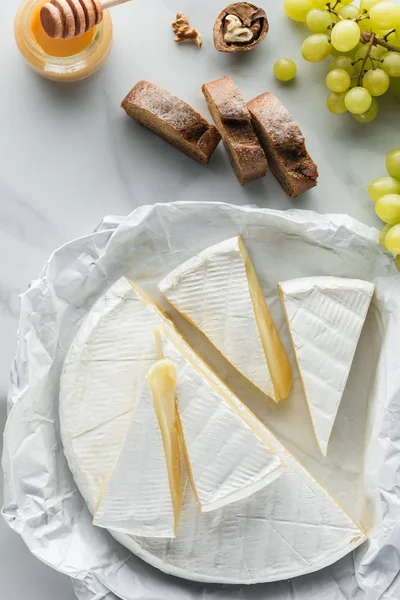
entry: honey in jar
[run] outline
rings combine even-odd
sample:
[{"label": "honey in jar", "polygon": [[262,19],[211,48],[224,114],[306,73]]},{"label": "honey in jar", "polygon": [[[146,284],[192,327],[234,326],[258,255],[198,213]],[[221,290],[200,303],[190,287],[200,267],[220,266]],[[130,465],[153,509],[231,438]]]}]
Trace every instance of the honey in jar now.
[{"label": "honey in jar", "polygon": [[100,24],[89,31],[70,39],[54,39],[48,36],[42,26],[40,19],[40,10],[47,0],[25,0],[18,12],[15,21],[15,35],[18,46],[26,61],[37,73],[46,78],[59,81],[76,81],[88,77],[100,68],[104,63],[111,49],[112,37],[112,22],[108,11],[104,11],[104,17]]}]

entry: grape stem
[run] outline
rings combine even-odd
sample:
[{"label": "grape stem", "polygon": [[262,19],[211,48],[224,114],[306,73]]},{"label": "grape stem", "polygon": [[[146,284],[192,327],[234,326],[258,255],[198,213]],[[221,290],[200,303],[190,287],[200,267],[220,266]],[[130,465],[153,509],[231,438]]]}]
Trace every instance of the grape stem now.
[{"label": "grape stem", "polygon": [[364,9],[361,15],[360,15],[353,20],[357,23],[361,22],[361,21],[369,18],[369,14],[367,10]]},{"label": "grape stem", "polygon": [[340,0],[336,0],[336,1],[332,7],[330,2],[326,5],[327,9],[328,12],[335,15],[339,20],[343,20],[343,16],[342,18],[336,10],[335,10],[340,3]]},{"label": "grape stem", "polygon": [[389,43],[383,39],[376,37],[374,33],[362,32],[361,31],[361,36],[360,41],[365,44],[370,44],[372,37],[374,41],[372,45],[376,45],[381,46],[385,48],[390,51],[400,53],[400,47],[395,46]]},{"label": "grape stem", "polygon": [[390,35],[394,33],[396,33],[396,29],[391,29],[393,30],[388,31],[386,35],[384,35],[382,39],[383,39],[383,41],[387,42]]},{"label": "grape stem", "polygon": [[361,67],[361,68],[358,80],[358,85],[360,86],[361,85],[364,73],[364,69],[367,61],[370,56],[371,51],[373,46],[375,42],[375,33],[371,33],[368,43],[367,51],[362,62]]}]

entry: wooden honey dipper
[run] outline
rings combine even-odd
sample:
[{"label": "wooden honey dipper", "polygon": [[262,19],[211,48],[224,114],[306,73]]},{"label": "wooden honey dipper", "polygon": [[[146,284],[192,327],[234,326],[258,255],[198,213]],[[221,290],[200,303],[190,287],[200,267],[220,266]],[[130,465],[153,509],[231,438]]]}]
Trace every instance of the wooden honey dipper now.
[{"label": "wooden honey dipper", "polygon": [[40,19],[43,27],[48,36],[52,38],[60,38],[69,39],[80,35],[88,31],[100,23],[103,18],[103,11],[114,6],[130,1],[131,0],[53,0],[43,6],[40,13]]}]

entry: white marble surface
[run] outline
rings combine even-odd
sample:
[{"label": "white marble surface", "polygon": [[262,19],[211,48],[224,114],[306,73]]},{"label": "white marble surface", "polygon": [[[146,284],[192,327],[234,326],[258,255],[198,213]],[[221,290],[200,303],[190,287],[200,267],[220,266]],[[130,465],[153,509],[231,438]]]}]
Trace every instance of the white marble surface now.
[{"label": "white marble surface", "polygon": [[[283,14],[282,0],[260,0],[259,4],[267,10],[270,22],[270,32],[266,40],[252,53],[231,56],[217,53],[212,45],[212,23],[227,0],[152,0],[135,0],[130,4],[114,9],[115,41],[112,53],[104,68],[89,80],[77,84],[61,85],[42,80],[29,70],[18,53],[13,36],[13,21],[19,0],[2,2],[0,26],[0,264],[0,431],[5,420],[5,403],[9,369],[15,350],[20,294],[37,274],[53,249],[71,239],[89,233],[106,214],[125,215],[141,204],[184,199],[208,199],[286,209],[294,206],[324,212],[345,212],[371,225],[378,223],[366,190],[371,179],[385,174],[384,157],[386,152],[399,144],[398,100],[386,99],[382,104],[384,114],[372,125],[360,126],[348,117],[334,117],[326,111],[324,78],[327,65],[310,65],[301,60],[300,47],[306,30],[288,21]],[[237,183],[221,146],[208,168],[198,165],[128,119],[118,105],[137,80],[144,78],[162,85],[186,100],[207,116],[207,110],[200,90],[201,84],[226,74],[233,77],[248,100],[266,90],[275,91],[296,117],[306,136],[309,149],[320,168],[320,186],[294,202],[287,199],[271,175],[244,188]],[[74,595],[67,579],[49,570],[29,555],[21,540],[0,521],[0,596],[17,600],[73,599]],[[204,49],[174,44],[170,24],[177,10],[184,10],[204,36]],[[299,74],[295,84],[279,84],[272,75],[272,63],[281,56],[290,56],[298,62]]]}]

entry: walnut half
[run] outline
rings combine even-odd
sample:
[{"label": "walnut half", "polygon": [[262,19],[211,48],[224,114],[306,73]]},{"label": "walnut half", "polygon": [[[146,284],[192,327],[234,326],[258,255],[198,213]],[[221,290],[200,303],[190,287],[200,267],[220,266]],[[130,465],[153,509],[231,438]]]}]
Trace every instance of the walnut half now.
[{"label": "walnut half", "polygon": [[218,17],[214,25],[214,44],[216,49],[221,52],[229,52],[248,51],[252,49],[265,38],[268,32],[269,26],[265,11],[252,4],[245,2],[240,2],[227,6]]},{"label": "walnut half", "polygon": [[189,22],[184,13],[181,12],[177,14],[175,19],[172,24],[172,27],[175,34],[175,38],[174,41],[178,43],[187,41],[191,41],[195,43],[201,49],[202,44],[201,34],[194,28],[190,28]]}]

